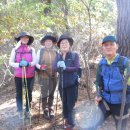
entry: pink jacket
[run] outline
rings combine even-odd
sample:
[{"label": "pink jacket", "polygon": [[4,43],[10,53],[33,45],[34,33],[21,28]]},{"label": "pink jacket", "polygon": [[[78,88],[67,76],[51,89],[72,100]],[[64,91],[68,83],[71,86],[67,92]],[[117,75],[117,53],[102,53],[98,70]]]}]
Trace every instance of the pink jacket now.
[{"label": "pink jacket", "polygon": [[[14,63],[19,65],[19,62],[23,59],[24,59],[30,63],[33,61],[32,51],[35,51],[27,45],[21,45],[18,49],[14,49],[15,53],[14,61],[15,59]],[[29,78],[34,77],[35,73],[35,67],[33,66],[29,66],[27,67],[26,68],[26,74],[27,78]],[[21,69],[18,65],[18,67],[14,67],[14,76],[17,77],[22,78],[22,67]]]}]

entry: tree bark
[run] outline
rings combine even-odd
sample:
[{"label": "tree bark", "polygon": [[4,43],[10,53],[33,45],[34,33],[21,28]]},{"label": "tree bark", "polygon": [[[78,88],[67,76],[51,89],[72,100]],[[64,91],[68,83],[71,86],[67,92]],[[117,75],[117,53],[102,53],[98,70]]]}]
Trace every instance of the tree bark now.
[{"label": "tree bark", "polygon": [[45,16],[49,16],[51,12],[51,10],[50,6],[52,1],[50,0],[40,0],[41,3],[48,5],[48,7],[46,7],[43,11],[43,12]]},{"label": "tree bark", "polygon": [[43,3],[46,2],[47,3],[51,3],[51,0],[40,0],[42,4]]},{"label": "tree bark", "polygon": [[67,0],[65,0],[63,1],[64,5],[64,10],[63,8],[64,14],[64,18],[66,30],[69,30],[70,26],[69,28],[68,15],[68,9]]},{"label": "tree bark", "polygon": [[4,0],[3,2],[6,6],[8,4],[8,0]]},{"label": "tree bark", "polygon": [[130,57],[130,1],[128,0],[116,0],[117,2],[118,15],[117,22],[117,40],[119,44],[119,53],[122,55]]}]

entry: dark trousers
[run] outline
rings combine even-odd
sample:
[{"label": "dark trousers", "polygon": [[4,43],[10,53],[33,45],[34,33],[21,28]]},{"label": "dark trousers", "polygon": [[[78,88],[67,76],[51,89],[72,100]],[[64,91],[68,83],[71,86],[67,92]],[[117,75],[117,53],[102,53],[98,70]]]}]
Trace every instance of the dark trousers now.
[{"label": "dark trousers", "polygon": [[63,109],[63,115],[65,119],[67,119],[69,124],[73,126],[74,125],[73,114],[73,109],[75,105],[75,103],[77,99],[76,100],[77,96],[77,87],[75,86],[73,87],[71,87],[63,88],[63,91],[61,86],[60,88],[59,86],[59,90],[62,101]]},{"label": "dark trousers", "polygon": [[[121,116],[120,115],[121,104],[111,104],[106,102],[109,107],[110,110],[108,110],[110,111],[106,110],[106,108],[103,102],[101,101],[99,104],[99,108],[100,108],[103,114],[103,118],[102,116],[99,122],[98,122],[93,130],[96,130],[98,126],[102,124],[109,115],[112,115],[115,121],[116,129],[117,127],[118,121],[117,117]],[[121,130],[126,130],[127,122],[127,118],[126,118],[122,120],[122,123]],[[128,114],[128,110],[130,106],[129,104],[126,104],[125,107],[124,111],[124,115]]]},{"label": "dark trousers", "polygon": [[[23,83],[22,78],[15,77],[15,81],[16,91],[16,97],[17,111],[22,111],[23,104],[22,101],[22,96],[24,96],[22,92],[22,87],[26,87],[25,84],[25,79],[24,81]],[[28,93],[28,97],[27,99],[27,93],[25,92],[26,94],[26,111],[29,111],[29,106],[32,107],[31,106],[30,104],[32,100],[32,93],[34,81],[34,77],[30,78],[28,78],[26,79],[27,81],[27,88],[25,88],[25,90],[26,92],[27,89]],[[28,104],[28,100],[29,98],[29,105]]]}]

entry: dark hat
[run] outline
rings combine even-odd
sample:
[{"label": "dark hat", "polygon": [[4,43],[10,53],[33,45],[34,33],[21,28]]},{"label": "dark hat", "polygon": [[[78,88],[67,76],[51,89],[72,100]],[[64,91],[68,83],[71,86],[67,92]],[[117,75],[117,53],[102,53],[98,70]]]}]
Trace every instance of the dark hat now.
[{"label": "dark hat", "polygon": [[68,36],[70,35],[64,34],[62,35],[61,35],[58,41],[57,46],[60,47],[60,43],[63,39],[67,39],[69,42],[71,47],[73,45],[74,39],[73,41],[72,37]]},{"label": "dark hat", "polygon": [[29,41],[27,45],[31,45],[33,43],[34,39],[28,32],[20,32],[22,33],[18,34],[17,38],[16,36],[15,39],[17,42],[19,41],[21,37],[28,36],[29,37]]},{"label": "dark hat", "polygon": [[116,37],[111,35],[104,37],[102,41],[102,44],[109,41],[113,42],[117,42]]},{"label": "dark hat", "polygon": [[56,37],[55,37],[51,35],[48,35],[44,36],[41,40],[41,44],[45,42],[47,40],[52,40],[53,43],[56,43],[57,41]]}]

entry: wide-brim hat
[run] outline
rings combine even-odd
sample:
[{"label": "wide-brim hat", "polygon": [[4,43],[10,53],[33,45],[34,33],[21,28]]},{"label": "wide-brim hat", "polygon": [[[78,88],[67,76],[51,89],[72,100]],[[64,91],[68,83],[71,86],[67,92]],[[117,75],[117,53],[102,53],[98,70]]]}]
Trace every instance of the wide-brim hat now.
[{"label": "wide-brim hat", "polygon": [[65,34],[61,35],[58,41],[57,46],[60,47],[60,43],[63,39],[67,39],[69,42],[70,46],[72,46],[74,41],[75,40],[71,39],[73,38],[68,35]]},{"label": "wide-brim hat", "polygon": [[115,36],[110,35],[105,37],[104,37],[102,41],[102,45],[103,44],[110,41],[112,42],[116,42],[117,44],[117,40]]},{"label": "wide-brim hat", "polygon": [[17,42],[19,41],[21,37],[28,36],[29,37],[29,41],[28,41],[27,45],[31,45],[33,43],[34,39],[28,32],[22,32],[16,36],[15,39]]},{"label": "wide-brim hat", "polygon": [[53,43],[54,45],[57,41],[57,38],[51,35],[47,35],[43,37],[40,42],[41,44],[45,44],[43,43],[47,40],[51,40]]}]

